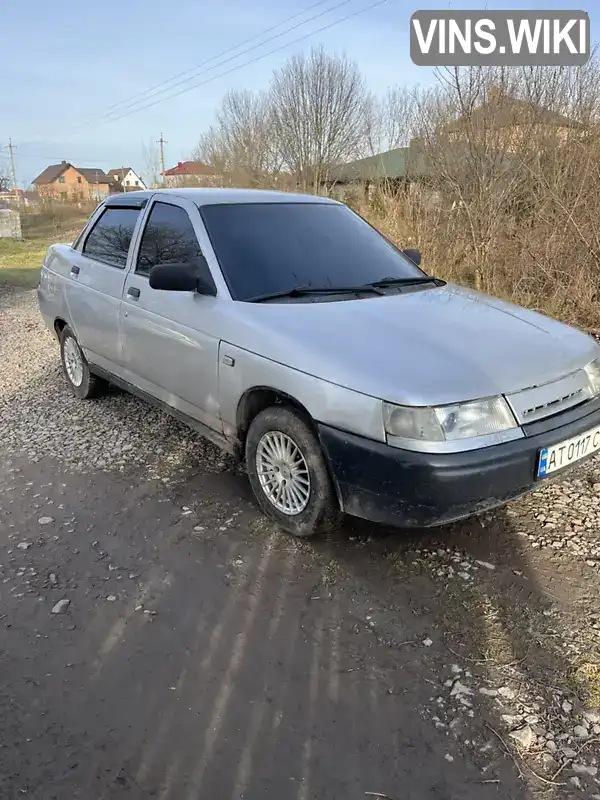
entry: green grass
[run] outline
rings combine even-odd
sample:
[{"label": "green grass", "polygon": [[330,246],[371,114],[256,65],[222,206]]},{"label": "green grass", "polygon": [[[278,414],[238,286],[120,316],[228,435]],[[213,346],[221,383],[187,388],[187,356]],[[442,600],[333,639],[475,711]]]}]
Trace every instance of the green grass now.
[{"label": "green grass", "polygon": [[21,217],[21,228],[24,239],[0,238],[0,289],[7,286],[22,288],[34,288],[38,285],[39,272],[45,255],[49,246],[57,242],[73,242],[87,219],[88,213],[61,205],[58,208],[34,213],[23,213]]},{"label": "green grass", "polygon": [[21,240],[2,238],[0,242],[0,287],[11,286],[22,288],[35,288],[38,282],[39,272],[43,259],[48,248],[55,240],[45,239]]}]

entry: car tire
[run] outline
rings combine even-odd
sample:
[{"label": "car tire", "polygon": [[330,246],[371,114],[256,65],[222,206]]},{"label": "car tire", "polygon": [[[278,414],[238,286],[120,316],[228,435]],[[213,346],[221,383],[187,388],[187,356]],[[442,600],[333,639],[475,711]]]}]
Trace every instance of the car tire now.
[{"label": "car tire", "polygon": [[342,515],[320,443],[305,418],[295,410],[287,407],[273,406],[262,411],[252,420],[246,439],[245,451],[247,472],[252,489],[262,511],[284,530],[298,537],[308,537],[318,533],[329,532],[339,524]]},{"label": "car tire", "polygon": [[89,366],[74,334],[69,327],[65,325],[60,334],[60,352],[63,371],[72,392],[78,399],[89,399],[97,397],[103,393],[107,385],[105,381],[91,373]]}]

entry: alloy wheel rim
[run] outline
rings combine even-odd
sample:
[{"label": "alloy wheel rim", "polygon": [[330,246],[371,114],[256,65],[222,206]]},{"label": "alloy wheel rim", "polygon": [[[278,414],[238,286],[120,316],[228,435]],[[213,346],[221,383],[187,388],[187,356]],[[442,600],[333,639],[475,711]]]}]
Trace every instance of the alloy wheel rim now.
[{"label": "alloy wheel rim", "polygon": [[68,337],[64,345],[64,361],[67,374],[72,384],[77,387],[81,386],[83,379],[83,357],[80,349],[74,338]]},{"label": "alloy wheel rim", "polygon": [[256,455],[257,474],[264,493],[274,507],[288,516],[296,516],[305,510],[309,502],[311,486],[309,470],[303,453],[291,437],[280,431],[272,431],[264,434],[258,444]]}]

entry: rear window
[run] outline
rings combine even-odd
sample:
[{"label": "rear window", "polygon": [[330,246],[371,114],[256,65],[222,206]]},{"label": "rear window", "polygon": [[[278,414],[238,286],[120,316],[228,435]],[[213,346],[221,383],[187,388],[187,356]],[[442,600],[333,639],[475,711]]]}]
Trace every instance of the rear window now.
[{"label": "rear window", "polygon": [[133,208],[106,208],[86,238],[82,252],[90,258],[121,268],[125,267],[131,241],[140,210]]},{"label": "rear window", "polygon": [[246,300],[266,294],[288,291],[296,287],[327,288],[363,285],[383,278],[423,276],[423,272],[416,267],[382,235],[346,206],[320,203],[283,203],[207,205],[200,208],[205,225],[231,293],[235,300]]}]

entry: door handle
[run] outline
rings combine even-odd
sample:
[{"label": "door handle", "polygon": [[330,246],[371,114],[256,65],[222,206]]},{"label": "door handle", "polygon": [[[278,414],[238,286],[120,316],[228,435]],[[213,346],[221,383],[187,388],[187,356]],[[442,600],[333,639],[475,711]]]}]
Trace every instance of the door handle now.
[{"label": "door handle", "polygon": [[131,286],[132,287],[129,287],[127,291],[127,295],[133,299],[138,299],[140,295],[140,292],[139,288]]},{"label": "door handle", "polygon": [[79,266],[73,265],[70,270],[71,274],[75,276],[79,274],[80,273],[80,269]]}]

